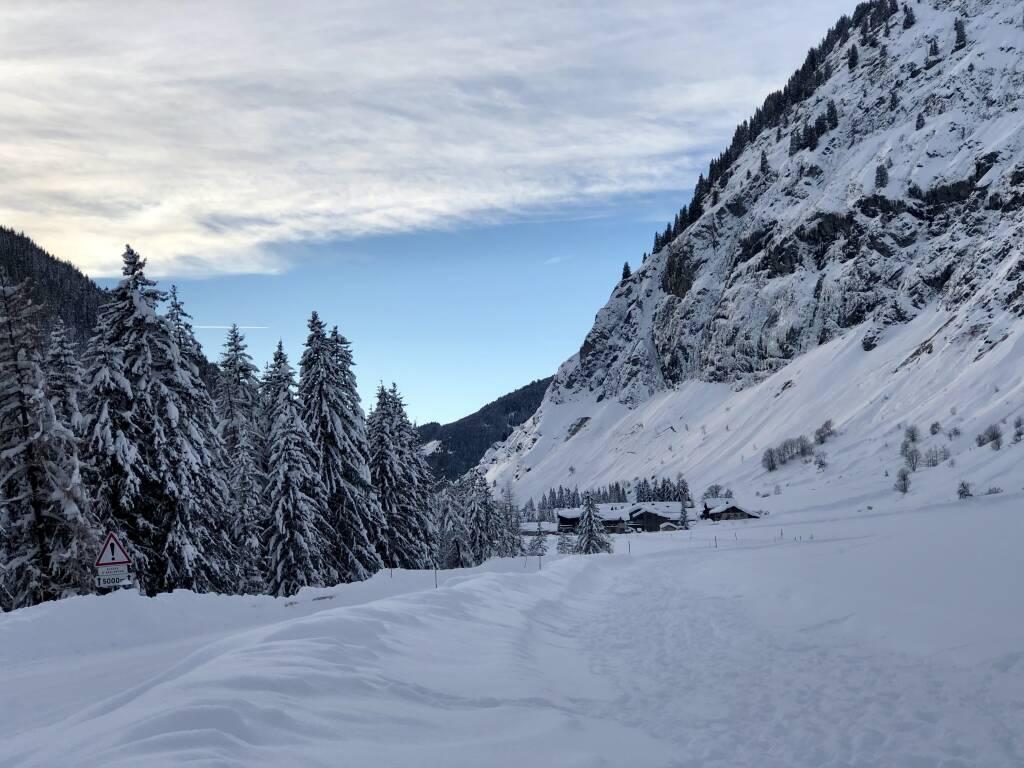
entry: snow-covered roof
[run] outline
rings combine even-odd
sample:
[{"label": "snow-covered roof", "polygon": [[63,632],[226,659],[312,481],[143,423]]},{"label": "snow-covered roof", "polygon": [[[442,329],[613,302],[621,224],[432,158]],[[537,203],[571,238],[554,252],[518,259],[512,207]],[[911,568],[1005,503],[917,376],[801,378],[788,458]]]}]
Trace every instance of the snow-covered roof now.
[{"label": "snow-covered roof", "polygon": [[708,510],[715,510],[730,506],[736,506],[737,508],[744,509],[734,498],[716,497],[711,497],[703,500],[703,503]]},{"label": "snow-covered roof", "polygon": [[[603,520],[621,520],[626,521],[629,517],[629,511],[634,505],[619,502],[619,503],[596,504],[599,517]],[[568,519],[577,519],[582,515],[583,509],[582,507],[556,510],[556,514],[560,517]]]},{"label": "snow-covered roof", "polygon": [[629,506],[629,514],[630,517],[646,512],[650,512],[665,517],[674,518],[678,518],[680,513],[681,507],[679,501],[669,501],[667,502],[640,502]]}]

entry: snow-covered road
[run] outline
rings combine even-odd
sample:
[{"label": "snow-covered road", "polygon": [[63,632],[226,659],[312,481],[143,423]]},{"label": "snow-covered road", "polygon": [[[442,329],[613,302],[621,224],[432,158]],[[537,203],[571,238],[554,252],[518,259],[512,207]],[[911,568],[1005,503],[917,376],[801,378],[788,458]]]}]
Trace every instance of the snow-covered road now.
[{"label": "snow-covered road", "polygon": [[[633,536],[615,555],[551,559],[539,573],[535,561],[495,562],[475,571],[443,573],[441,588],[433,589],[433,574],[380,574],[367,584],[301,594],[292,605],[264,598],[228,598],[180,593],[151,601],[131,595],[81,599],[0,617],[0,766],[694,766],[942,766],[1024,766],[1024,624],[1015,582],[1022,522],[1011,498],[977,513],[1003,534],[945,550],[938,546],[957,525],[954,513],[933,509],[929,538],[910,514],[791,523],[792,536],[764,523],[705,526],[692,534]],[[103,633],[112,624],[120,628],[118,641]]]}]

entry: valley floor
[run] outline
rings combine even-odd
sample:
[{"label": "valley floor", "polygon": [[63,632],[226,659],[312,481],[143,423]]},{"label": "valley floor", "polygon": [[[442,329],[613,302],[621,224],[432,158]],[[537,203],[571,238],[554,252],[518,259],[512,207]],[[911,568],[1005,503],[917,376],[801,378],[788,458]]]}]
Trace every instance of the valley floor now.
[{"label": "valley floor", "polygon": [[384,572],[367,583],[301,593],[294,601],[174,594],[151,600],[128,594],[70,600],[0,616],[0,766],[700,766],[932,766],[973,768],[1024,765],[1024,605],[1020,585],[1024,523],[1019,493],[921,509],[830,510],[697,527],[690,533],[619,536],[615,555],[557,558],[497,561],[471,571],[441,573],[438,590],[432,573]]}]

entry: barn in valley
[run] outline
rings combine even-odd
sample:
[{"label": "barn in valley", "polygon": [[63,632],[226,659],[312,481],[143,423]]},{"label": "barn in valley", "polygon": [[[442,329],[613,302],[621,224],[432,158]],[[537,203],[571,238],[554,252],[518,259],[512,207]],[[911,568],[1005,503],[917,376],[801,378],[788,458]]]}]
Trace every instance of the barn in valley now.
[{"label": "barn in valley", "polygon": [[758,519],[760,515],[741,506],[732,498],[708,498],[703,500],[704,510],[699,517],[716,522],[727,520]]}]

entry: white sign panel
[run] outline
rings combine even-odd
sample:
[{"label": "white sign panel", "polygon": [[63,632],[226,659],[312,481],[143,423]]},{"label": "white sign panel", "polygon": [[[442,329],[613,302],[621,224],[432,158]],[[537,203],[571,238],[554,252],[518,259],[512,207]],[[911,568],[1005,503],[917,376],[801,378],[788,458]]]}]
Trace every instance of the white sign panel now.
[{"label": "white sign panel", "polygon": [[132,581],[129,571],[131,560],[126,550],[114,533],[109,532],[98,554],[95,564],[97,570],[96,585],[101,588],[110,588],[131,585]]}]

